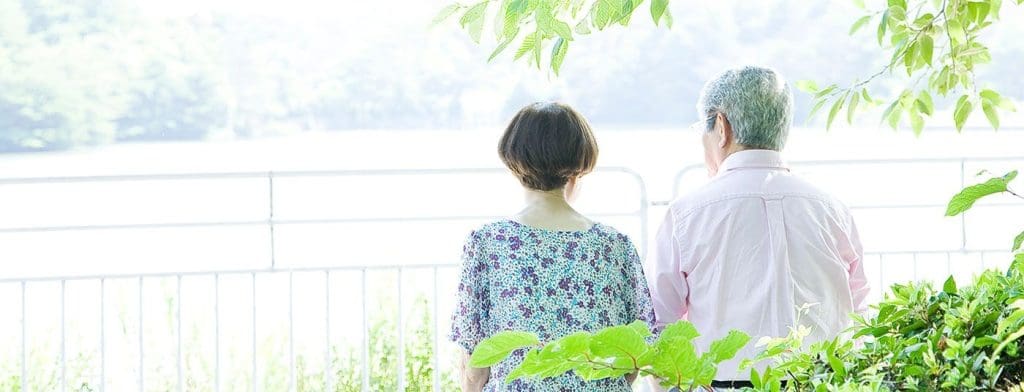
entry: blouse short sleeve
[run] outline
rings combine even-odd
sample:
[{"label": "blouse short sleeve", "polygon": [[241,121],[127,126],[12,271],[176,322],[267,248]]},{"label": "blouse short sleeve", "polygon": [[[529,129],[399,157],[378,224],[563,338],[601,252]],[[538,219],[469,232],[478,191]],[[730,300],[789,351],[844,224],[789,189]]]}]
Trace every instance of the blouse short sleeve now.
[{"label": "blouse short sleeve", "polygon": [[479,342],[488,336],[483,326],[490,308],[487,290],[485,273],[487,269],[486,263],[481,258],[478,232],[473,232],[467,237],[462,253],[460,278],[457,291],[455,308],[453,312],[451,328],[449,339],[464,348],[467,352],[471,352]]},{"label": "blouse short sleeve", "polygon": [[628,255],[627,260],[628,266],[630,273],[629,281],[634,299],[633,308],[635,312],[633,316],[635,320],[640,320],[646,322],[654,331],[655,321],[655,316],[647,280],[644,275],[643,264],[633,243],[627,237],[626,242]]}]

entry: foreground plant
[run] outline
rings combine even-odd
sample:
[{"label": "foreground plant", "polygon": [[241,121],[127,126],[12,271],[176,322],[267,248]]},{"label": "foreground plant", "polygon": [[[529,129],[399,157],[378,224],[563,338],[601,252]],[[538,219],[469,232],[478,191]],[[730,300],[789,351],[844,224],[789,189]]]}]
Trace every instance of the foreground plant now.
[{"label": "foreground plant", "polygon": [[522,378],[542,379],[555,377],[571,371],[584,380],[596,380],[636,374],[653,377],[666,387],[674,387],[684,390],[710,386],[720,363],[733,357],[751,338],[741,331],[732,331],[725,337],[712,343],[708,352],[698,354],[692,340],[700,335],[691,323],[683,321],[668,325],[655,340],[644,322],[637,321],[631,324],[606,328],[594,333],[578,332],[544,344],[532,333],[513,331],[501,332],[481,342],[471,356],[470,365],[476,367],[490,367],[506,359],[517,350],[527,349],[520,365],[511,372],[504,381],[509,382]]},{"label": "foreground plant", "polygon": [[[1006,274],[993,271],[986,271],[969,286],[958,288],[954,280],[949,278],[940,292],[927,283],[914,283],[894,286],[884,301],[873,307],[879,312],[872,318],[856,318],[853,339],[839,338],[814,344],[804,351],[800,349],[805,332],[795,331],[785,338],[771,339],[764,342],[765,350],[757,357],[743,363],[748,367],[763,360],[772,363],[762,374],[752,369],[751,380],[757,391],[818,391],[822,390],[921,391],[985,391],[1008,390],[1024,381],[1024,263],[1016,262]],[[780,388],[782,380],[787,380],[786,388]],[[863,338],[862,344],[855,343],[857,338]]]},{"label": "foreground plant", "polygon": [[[855,317],[852,339],[863,339],[863,345],[842,337],[814,344],[805,350],[800,349],[807,331],[798,328],[785,338],[769,339],[760,344],[766,347],[760,356],[743,362],[747,367],[765,360],[772,364],[761,373],[751,370],[751,380],[757,391],[779,391],[783,379],[788,380],[785,390],[890,391],[1016,391],[1024,382],[1024,252],[1020,249],[1024,236],[1021,232],[1013,241],[1014,260],[1007,272],[986,271],[966,287],[958,287],[953,277],[948,278],[940,291],[925,283],[895,284],[883,301],[873,307],[878,313],[871,318]],[[955,216],[967,212],[982,198],[1001,193],[1022,197],[1008,187],[1018,172],[1011,172],[965,188],[949,201],[946,216]]]}]

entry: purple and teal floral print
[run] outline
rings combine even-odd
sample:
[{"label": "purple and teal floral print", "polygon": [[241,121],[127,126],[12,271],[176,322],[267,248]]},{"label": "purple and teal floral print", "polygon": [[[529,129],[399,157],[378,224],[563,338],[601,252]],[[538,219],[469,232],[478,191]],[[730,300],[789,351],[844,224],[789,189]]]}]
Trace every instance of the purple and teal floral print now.
[{"label": "purple and teal floral print", "polygon": [[[487,224],[469,235],[463,250],[461,274],[449,338],[469,352],[482,340],[498,331],[515,330],[534,332],[545,342],[579,331],[594,331],[607,327],[642,320],[653,325],[654,315],[640,260],[634,246],[628,237],[605,225],[596,224],[586,231],[553,231],[531,227],[509,220]],[[586,382],[571,373],[549,380],[518,380],[510,385],[504,382],[505,376],[521,362],[523,355],[520,351],[494,367],[484,391],[630,391],[624,379],[603,380],[598,382]]]}]

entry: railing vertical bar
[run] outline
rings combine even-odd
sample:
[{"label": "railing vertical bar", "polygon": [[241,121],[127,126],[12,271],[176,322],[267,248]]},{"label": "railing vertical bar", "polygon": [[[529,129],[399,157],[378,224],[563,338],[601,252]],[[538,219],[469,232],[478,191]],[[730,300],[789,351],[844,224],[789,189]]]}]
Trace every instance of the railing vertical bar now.
[{"label": "railing vertical bar", "polygon": [[440,376],[441,370],[439,366],[439,353],[440,349],[439,334],[440,325],[439,300],[439,268],[434,266],[433,271],[433,316],[431,320],[433,323],[432,365],[433,369],[433,392],[440,392]]},{"label": "railing vertical bar", "polygon": [[881,254],[878,255],[879,265],[879,285],[880,291],[884,293],[886,290],[884,278],[884,269],[885,271],[884,256]]},{"label": "railing vertical bar", "polygon": [[176,279],[176,306],[175,315],[177,347],[177,388],[178,392],[182,392],[184,389],[183,364],[182,341],[182,335],[183,335],[181,318],[182,304],[182,292],[181,288],[182,284],[182,276],[178,275]]},{"label": "railing vertical bar", "polygon": [[61,280],[60,287],[60,370],[60,391],[66,391],[67,382],[66,365],[66,284],[66,280]]},{"label": "railing vertical bar", "polygon": [[362,370],[361,374],[362,378],[362,392],[370,392],[369,356],[369,346],[370,344],[368,316],[368,299],[367,295],[368,291],[367,285],[368,285],[367,269],[363,268],[361,276],[362,284],[361,283],[362,295],[362,356]]},{"label": "railing vertical bar", "polygon": [[270,268],[273,269],[276,267],[276,247],[275,238],[274,215],[274,173],[271,171],[267,173],[268,183],[268,218],[267,222],[269,230],[270,254],[271,263]]},{"label": "railing vertical bar", "polygon": [[140,276],[138,280],[138,322],[139,326],[138,343],[138,369],[139,373],[138,384],[138,391],[144,391],[144,342],[144,279]]},{"label": "railing vertical bar", "polygon": [[[966,220],[966,216],[967,212],[960,213],[961,233],[961,250],[966,251],[967,247],[967,239]],[[966,159],[961,158],[960,161],[960,188],[963,189],[966,185]]]},{"label": "railing vertical bar", "polygon": [[947,275],[952,275],[952,268],[951,253],[947,252],[946,254],[947,258]]},{"label": "railing vertical bar", "polygon": [[326,270],[325,273],[325,364],[324,369],[325,387],[325,391],[330,392],[334,391],[331,359],[331,311],[330,274],[330,270]]},{"label": "railing vertical bar", "polygon": [[641,227],[641,246],[640,248],[642,261],[648,253],[649,242],[648,238],[649,232],[648,212],[650,203],[645,181],[637,174],[636,177],[640,188],[641,204],[639,212],[639,215]]},{"label": "railing vertical bar", "polygon": [[985,252],[980,252],[979,254],[980,270],[983,271],[986,269],[985,256]]},{"label": "railing vertical bar", "polygon": [[397,313],[397,332],[398,340],[397,344],[398,348],[397,372],[398,378],[397,383],[399,392],[405,392],[405,354],[404,345],[405,341],[404,330],[403,307],[403,268],[398,267],[397,272]]},{"label": "railing vertical bar", "polygon": [[256,273],[251,273],[251,303],[252,307],[251,322],[252,339],[251,344],[252,359],[251,366],[251,391],[257,392],[257,334],[256,293]]},{"label": "railing vertical bar", "polygon": [[913,273],[913,280],[917,281],[919,279],[918,258],[918,254],[916,253],[912,253]]},{"label": "railing vertical bar", "polygon": [[99,391],[104,392],[105,390],[106,358],[105,330],[105,279],[100,279],[100,339],[100,368]]},{"label": "railing vertical bar", "polygon": [[27,377],[28,373],[27,337],[27,331],[26,282],[22,281],[21,284],[21,378],[20,383],[22,392],[27,392],[29,382]]},{"label": "railing vertical bar", "polygon": [[219,291],[219,274],[215,274],[214,277],[214,358],[215,375],[214,386],[214,391],[219,392],[221,384],[220,380],[221,376],[220,351],[220,332]]},{"label": "railing vertical bar", "polygon": [[289,391],[296,391],[296,368],[294,346],[294,311],[293,272],[289,270],[288,279],[288,326],[289,358]]}]

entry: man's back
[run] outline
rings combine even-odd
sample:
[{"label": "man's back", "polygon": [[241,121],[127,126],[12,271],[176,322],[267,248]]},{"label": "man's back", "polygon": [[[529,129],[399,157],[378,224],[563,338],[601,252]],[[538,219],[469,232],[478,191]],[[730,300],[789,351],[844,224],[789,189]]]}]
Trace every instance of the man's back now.
[{"label": "man's back", "polygon": [[[868,289],[862,268],[862,252],[853,221],[845,207],[809,183],[790,173],[783,164],[777,151],[750,150],[734,153],[724,161],[718,176],[705,186],[673,203],[658,234],[656,251],[648,264],[648,275],[659,325],[682,319],[691,320],[703,335],[697,339],[698,348],[706,350],[711,342],[733,329],[743,330],[754,337],[786,335],[791,327],[804,324],[812,329],[811,340],[830,338],[848,326],[849,313],[863,310]],[[737,370],[738,359],[722,364],[716,380],[744,380],[749,372]],[[738,354],[737,358],[751,357],[759,350],[752,344]],[[808,306],[806,314],[798,319],[797,308]]]}]

